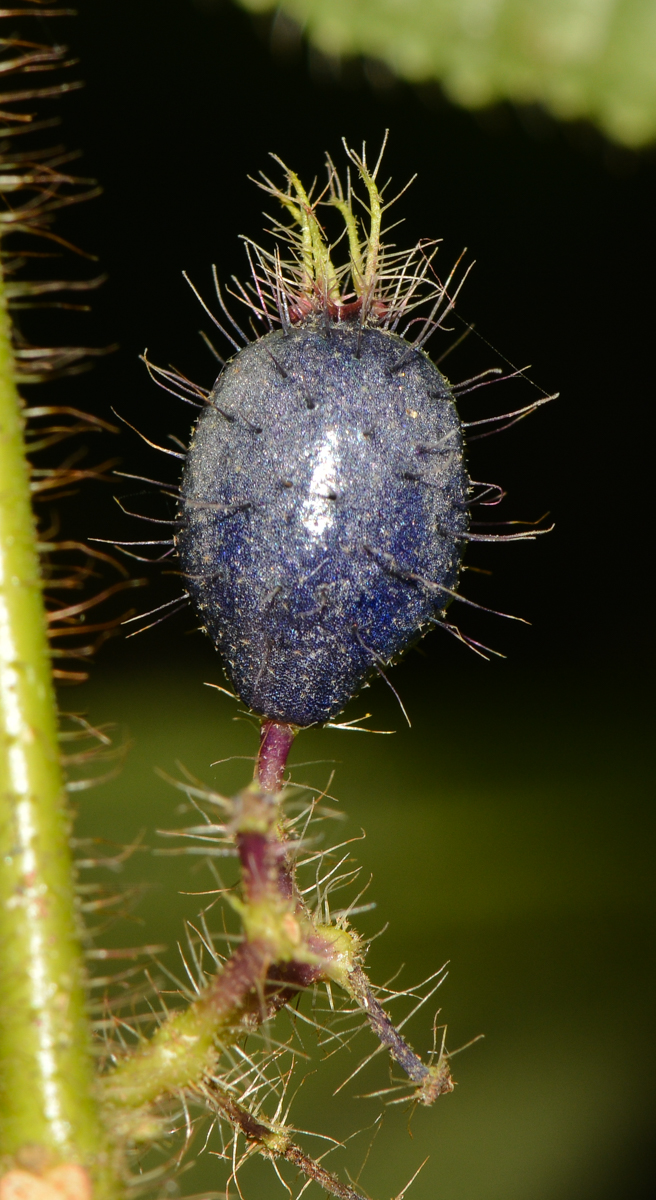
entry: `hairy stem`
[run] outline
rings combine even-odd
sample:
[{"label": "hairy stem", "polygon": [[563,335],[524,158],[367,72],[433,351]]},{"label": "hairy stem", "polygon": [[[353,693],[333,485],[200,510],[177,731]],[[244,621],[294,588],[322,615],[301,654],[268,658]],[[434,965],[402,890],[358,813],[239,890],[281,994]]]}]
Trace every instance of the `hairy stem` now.
[{"label": "hairy stem", "polygon": [[59,758],[56,711],[48,649],[20,401],[14,382],[14,368],[6,307],[0,278],[0,938],[0,1153],[10,1162],[42,1164],[72,1161],[89,1169],[101,1193],[108,1191],[104,1139],[94,1099],[94,1079],[83,983],[83,957],[78,933],[73,872],[69,846],[69,818]]},{"label": "hairy stem", "polygon": [[[229,801],[221,799],[228,818],[222,830],[236,845],[241,865],[241,896],[232,895],[230,902],[241,918],[244,939],[188,1009],[171,1014],[150,1038],[122,1058],[104,1080],[105,1115],[116,1136],[137,1142],[151,1138],[158,1118],[149,1109],[160,1099],[185,1089],[192,1094],[219,1093],[221,1054],[270,1018],[300,991],[326,980],[337,984],[347,992],[366,1016],[373,1031],[416,1086],[414,1096],[419,1103],[430,1104],[441,1094],[452,1089],[447,1060],[442,1054],[436,1065],[425,1066],[396,1029],[376,998],[361,967],[358,935],[342,926],[320,924],[304,903],[295,881],[294,844],[287,839],[282,810],[283,793],[261,788],[263,777],[269,786],[281,777],[293,734],[292,728],[265,722],[255,781]],[[268,1143],[248,1133],[223,1104],[220,1110],[266,1154]],[[332,1190],[335,1196],[349,1196],[349,1192]],[[282,1156],[302,1153],[292,1148]]]},{"label": "hairy stem", "polygon": [[364,1200],[361,1193],[349,1184],[344,1184],[331,1172],[327,1170],[316,1160],[306,1154],[290,1139],[288,1130],[283,1126],[277,1126],[272,1123],[265,1124],[237,1103],[227,1092],[223,1091],[213,1083],[206,1083],[202,1094],[209,1107],[227,1119],[244,1137],[251,1148],[271,1159],[282,1158],[294,1165],[306,1178],[319,1184],[327,1194],[335,1197],[339,1200]]},{"label": "hairy stem", "polygon": [[242,866],[242,899],[233,896],[232,903],[241,916],[246,937],[200,995],[186,1010],[173,1013],[148,1041],[121,1060],[104,1081],[107,1120],[119,1135],[136,1141],[150,1137],[150,1122],[143,1110],[161,1097],[183,1088],[197,1087],[217,1070],[220,1054],[271,1017],[302,988],[307,987],[336,968],[351,938],[337,930],[321,930],[302,914],[297,915],[297,901],[284,866],[285,849],[277,831],[280,818],[279,797],[260,790],[256,782],[234,798],[231,824]]},{"label": "hairy stem", "polygon": [[399,1032],[375,996],[362,968],[358,964],[348,975],[347,990],[366,1014],[370,1027],[381,1043],[388,1048],[391,1056],[402,1068],[409,1079],[417,1085],[415,1100],[424,1105],[431,1105],[440,1095],[453,1091],[454,1087],[446,1057],[441,1053],[436,1064],[426,1065]]}]

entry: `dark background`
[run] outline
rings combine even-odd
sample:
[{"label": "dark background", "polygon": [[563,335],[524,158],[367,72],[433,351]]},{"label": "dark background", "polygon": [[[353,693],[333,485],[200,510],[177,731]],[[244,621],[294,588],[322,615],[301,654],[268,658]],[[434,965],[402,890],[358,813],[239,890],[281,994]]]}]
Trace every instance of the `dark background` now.
[{"label": "dark background", "polygon": [[[188,435],[191,412],[154,387],[137,357],[142,351],[210,386],[215,370],[196,330],[210,327],[179,273],[185,268],[210,301],[212,261],[223,279],[246,269],[239,233],[260,237],[262,197],[246,177],[269,167],[272,150],[308,180],[322,173],[324,149],[341,162],[340,138],[376,149],[389,126],[386,168],[400,187],[417,170],[419,178],[402,202],[400,241],[443,236],[439,266],[444,275],[465,245],[477,263],[459,302],[460,317],[478,328],[444,366],[454,382],[508,359],[560,398],[508,432],[471,447],[471,472],[508,488],[503,517],[534,519],[549,511],[556,530],[533,544],[473,549],[467,560],[494,573],[465,576],[466,592],[483,603],[527,617],[530,628],[471,613],[458,614],[464,629],[509,656],[484,664],[446,636],[432,635],[393,675],[414,723],[406,732],[382,684],[364,694],[376,728],[400,728],[396,738],[356,738],[312,731],[294,751],[297,761],[340,755],[336,792],[369,839],[358,855],[374,873],[378,913],[361,919],[371,933],[389,918],[390,932],[374,946],[371,971],[383,980],[404,960],[415,977],[452,958],[443,1000],[451,1047],[485,1030],[487,1040],[457,1059],[458,1093],[414,1120],[412,1142],[403,1110],[394,1109],[362,1182],[378,1197],[397,1192],[427,1153],[433,1157],[410,1195],[468,1200],[646,1197],[653,1177],[650,1126],[653,1104],[653,850],[651,513],[656,157],[611,146],[586,124],[558,125],[540,111],[503,106],[475,115],[446,104],[437,88],[394,83],[376,63],[330,64],[270,18],[254,20],[235,7],[180,0],[80,0],[77,20],[64,23],[87,87],[63,101],[66,143],[85,152],[78,169],[102,183],[103,197],[63,215],[59,229],[96,254],[109,277],[87,317],[61,316],[62,340],[121,347],[88,374],[56,385],[67,401],[107,417],[111,405],[156,441]],[[215,656],[186,613],[129,642],[115,640],[102,652],[91,685],[64,695],[64,706],[119,721],[136,743],[121,779],[82,799],[81,830],[120,839],[174,820],[175,799],[152,776],[153,763],[174,771],[174,758],[225,788],[243,783],[243,763],[210,772],[208,763],[230,753],[253,754],[255,736],[200,684],[221,677]],[[106,485],[92,485],[62,508],[67,536],[143,537],[142,526],[121,516]],[[143,903],[148,940],[176,941],[186,869],[167,859],[152,866],[154,889]],[[352,1100],[317,1101],[329,1068],[304,1090],[296,1121],[343,1136],[373,1119]],[[504,411],[539,394],[509,383],[472,393],[461,406],[468,419]],[[125,471],[174,479],[176,463],[148,450],[127,430],[116,443]],[[175,594],[177,581],[153,572],[143,611]],[[182,1190],[220,1187],[213,1159]],[[429,1015],[412,1027],[416,1048],[425,1050]],[[41,316],[24,320],[36,341]],[[364,712],[364,697],[348,708],[348,717]]]},{"label": "dark background", "polygon": [[[78,384],[80,399],[105,415],[111,403],[156,441],[171,431],[185,439],[193,413],[152,387],[137,357],[146,347],[156,364],[174,363],[198,383],[211,384],[215,365],[196,332],[211,326],[179,274],[185,268],[211,301],[210,263],[216,262],[222,279],[247,270],[239,233],[261,238],[263,197],[246,176],[275,169],[267,155],[274,150],[307,180],[323,175],[324,149],[341,162],[341,136],[376,153],[386,127],[391,133],[384,166],[399,187],[417,171],[419,177],[395,213],[405,223],[395,236],[410,246],[419,237],[442,237],[438,268],[444,276],[464,246],[476,263],[459,303],[459,318],[473,322],[488,345],[472,335],[444,366],[454,382],[507,359],[518,367],[530,363],[536,384],[561,398],[511,431],[472,446],[470,463],[474,477],[501,482],[510,494],[502,516],[531,520],[549,510],[557,530],[537,544],[474,551],[468,561],[494,570],[493,581],[467,578],[472,595],[495,608],[510,609],[534,622],[532,631],[465,615],[465,627],[525,664],[579,662],[594,670],[643,667],[653,650],[646,523],[651,509],[651,453],[653,309],[650,286],[656,269],[653,222],[656,193],[656,157],[612,147],[586,125],[559,126],[537,110],[515,111],[509,106],[474,115],[445,104],[437,86],[414,89],[404,84],[374,90],[371,64],[347,63],[338,73],[316,55],[228,4],[203,6],[188,0],[96,0],[81,4],[77,21],[65,23],[87,87],[64,101],[67,144],[85,151],[80,168],[102,182],[103,197],[66,215],[64,223],[79,244],[96,253],[110,280],[94,300],[94,315],[77,323],[76,337],[97,344],[118,341],[121,350]],[[478,390],[461,404],[466,419],[491,415],[538,397],[519,383]],[[161,477],[163,458],[145,452],[135,436],[123,440],[124,469]],[[102,499],[97,536],[146,536],[135,522],[123,526]],[[434,640],[436,656],[462,662],[462,649]],[[433,342],[436,356],[449,344],[444,335]]]}]

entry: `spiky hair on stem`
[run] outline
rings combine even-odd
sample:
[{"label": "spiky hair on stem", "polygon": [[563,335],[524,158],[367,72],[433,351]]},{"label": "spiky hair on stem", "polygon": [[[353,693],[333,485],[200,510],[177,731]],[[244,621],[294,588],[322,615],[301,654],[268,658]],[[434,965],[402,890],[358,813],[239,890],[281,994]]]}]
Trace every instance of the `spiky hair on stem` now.
[{"label": "spiky hair on stem", "polygon": [[[96,259],[56,232],[52,225],[61,210],[96,197],[101,192],[95,181],[70,173],[69,166],[79,155],[60,145],[34,145],[32,135],[59,123],[57,118],[44,119],[32,110],[34,102],[53,101],[82,87],[81,81],[59,76],[76,63],[66,46],[19,37],[0,35],[0,74],[4,83],[0,99],[0,270],[10,322],[12,372],[20,387],[77,375],[90,367],[94,358],[107,354],[113,347],[49,346],[31,344],[20,327],[27,310],[59,309],[86,312],[86,294],[103,283],[104,275],[85,279],[35,278],[26,270],[34,261],[58,259],[62,252],[90,261]],[[52,659],[73,661],[55,664],[53,672],[58,682],[84,682],[88,672],[82,669],[105,639],[116,632],[126,613],[89,621],[89,613],[117,594],[146,582],[130,579],[125,568],[112,557],[77,540],[59,536],[60,519],[52,511],[41,524],[38,544]],[[33,504],[51,503],[70,495],[87,480],[106,481],[118,458],[87,465],[85,447],[78,445],[61,460],[49,452],[71,438],[118,432],[113,425],[70,404],[31,403],[21,408]],[[0,9],[0,18],[70,16],[70,10],[31,0],[34,8]],[[45,86],[32,80],[45,72],[51,77]],[[7,91],[16,76],[28,85]],[[61,593],[76,593],[75,602],[62,602]],[[108,568],[117,578],[109,584],[104,573]]]},{"label": "spiky hair on stem", "polygon": [[[307,192],[298,176],[275,153],[271,157],[282,168],[288,183],[285,191],[263,174],[254,182],[267,194],[279,202],[293,220],[290,226],[271,216],[271,231],[278,245],[270,252],[248,237],[244,238],[253,278],[245,287],[235,280],[237,291],[230,293],[247,305],[257,320],[287,327],[319,314],[334,322],[357,319],[361,325],[396,331],[401,321],[418,307],[431,303],[431,311],[415,344],[418,349],[456,303],[447,293],[456,268],[444,284],[434,274],[433,263],[440,241],[421,239],[412,248],[400,250],[382,240],[385,214],[407,190],[415,176],[389,200],[384,197],[390,181],[379,187],[378,178],[388,137],[387,131],[374,168],[369,170],[364,143],[360,156],[342,140],[349,164],[344,185],[330,155],[326,154],[327,182],[322,191],[314,197],[315,185]],[[344,230],[334,243],[329,243],[318,213],[321,208],[335,208],[343,218]],[[335,266],[334,253],[346,236],[348,251],[347,261]],[[360,197],[353,188],[352,166],[365,188],[366,198]]]},{"label": "spiky hair on stem", "polygon": [[[280,1170],[290,1166],[308,1182],[313,1181],[339,1200],[365,1200],[359,1187],[343,1182],[322,1164],[325,1156],[343,1145],[327,1137],[328,1148],[315,1157],[302,1147],[307,1138],[326,1137],[297,1129],[288,1119],[301,1060],[308,1060],[307,1033],[327,1058],[369,1032],[375,1043],[349,1063],[348,1074],[336,1091],[364,1078],[372,1060],[387,1052],[398,1071],[387,1084],[375,1079],[367,1096],[390,1108],[401,1103],[428,1107],[453,1089],[444,1029],[433,1020],[432,1047],[423,1061],[400,1032],[435,995],[447,974],[444,965],[414,987],[395,987],[396,976],[383,986],[371,984],[363,967],[370,939],[360,937],[350,922],[368,908],[349,849],[362,835],[323,844],[320,827],[342,817],[328,792],[332,777],[321,791],[287,782],[276,794],[260,790],[268,771],[260,756],[258,780],[232,798],[224,796],[181,768],[183,778],[163,777],[187,797],[184,827],[158,831],[170,843],[164,854],[202,855],[212,880],[200,892],[204,906],[195,921],[186,924],[186,945],[179,945],[183,970],[180,976],[155,958],[165,990],[146,971],[147,988],[139,988],[132,967],[107,980],[107,993],[96,1009],[103,1067],[100,1083],[108,1122],[139,1156],[139,1175],[132,1175],[131,1187],[162,1182],[178,1167],[193,1138],[231,1168],[227,1186],[235,1185],[240,1196],[239,1171],[254,1154],[266,1158],[290,1195],[291,1191]],[[226,888],[221,875],[221,858],[236,856],[242,869],[239,888]]]}]

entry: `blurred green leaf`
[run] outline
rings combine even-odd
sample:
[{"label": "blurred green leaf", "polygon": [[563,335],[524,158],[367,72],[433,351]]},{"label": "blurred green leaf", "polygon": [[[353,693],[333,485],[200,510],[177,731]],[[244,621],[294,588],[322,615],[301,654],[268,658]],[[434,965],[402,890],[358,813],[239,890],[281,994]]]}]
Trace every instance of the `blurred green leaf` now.
[{"label": "blurred green leaf", "polygon": [[270,0],[239,0],[243,7],[257,13],[279,8],[276,22],[290,20],[298,24],[313,46],[329,56],[363,56],[387,65],[397,76],[416,82],[438,79],[450,99],[466,107],[479,108],[505,99],[522,104],[539,103],[559,119],[590,118],[606,135],[629,146],[641,146],[656,137],[656,5],[653,0],[286,0],[281,6]]}]

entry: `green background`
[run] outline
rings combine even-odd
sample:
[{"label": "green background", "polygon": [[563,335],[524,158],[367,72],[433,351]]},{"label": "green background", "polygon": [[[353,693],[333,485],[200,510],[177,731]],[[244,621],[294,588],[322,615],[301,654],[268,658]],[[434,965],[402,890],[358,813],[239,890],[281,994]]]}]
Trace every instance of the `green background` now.
[{"label": "green background", "polygon": [[[393,737],[310,730],[298,739],[291,761],[336,760],[293,770],[293,778],[323,786],[336,769],[331,791],[350,818],[337,837],[368,835],[352,848],[377,909],[354,920],[368,934],[390,925],[372,947],[368,964],[376,982],[383,982],[405,963],[399,985],[414,983],[450,959],[449,975],[436,998],[452,1050],[483,1032],[486,1037],[453,1059],[456,1092],[410,1118],[406,1105],[389,1110],[360,1182],[373,1197],[394,1196],[427,1154],[431,1158],[410,1193],[418,1199],[487,1200],[641,1195],[649,1167],[646,1150],[653,1111],[654,873],[649,711],[635,679],[577,680],[559,672],[534,674],[487,666],[442,672],[434,659],[401,667],[394,678],[414,721],[410,731],[379,683],[350,707],[348,717],[372,710],[374,728],[397,728]],[[225,792],[247,780],[251,764],[241,761],[210,768],[211,761],[233,754],[253,755],[257,735],[247,722],[235,719],[235,703],[202,685],[222,678],[209,650],[182,667],[154,666],[136,678],[126,657],[73,696],[95,720],[117,720],[135,740],[120,779],[81,795],[78,830],[126,842],[146,828],[146,844],[162,846],[153,829],[178,827],[180,795],[153,774],[154,765],[179,776],[176,761]],[[291,1113],[297,1127],[347,1137],[359,1128],[364,1132],[326,1162],[356,1172],[365,1154],[379,1102],[353,1097],[388,1084],[388,1068],[381,1057],[334,1099],[329,1095],[374,1043],[364,1031],[352,1049],[336,1053],[302,1088]],[[99,944],[169,943],[169,965],[181,971],[174,943],[181,937],[181,916],[194,917],[198,901],[178,894],[213,886],[196,859],[137,855],[124,868],[122,882],[151,880],[137,911],[146,925],[119,924]],[[223,1166],[207,1156],[182,1182],[183,1193],[220,1188]],[[244,1172],[245,1196],[269,1197],[277,1186],[269,1167]],[[429,1004],[410,1024],[410,1038],[421,1053],[430,1050],[433,1009]]]}]

